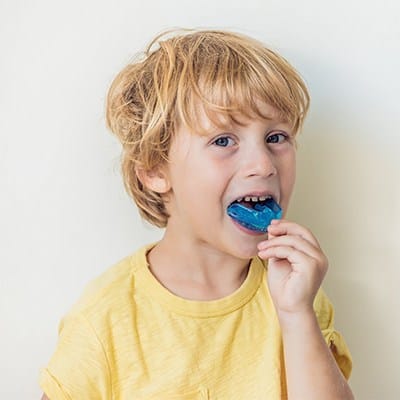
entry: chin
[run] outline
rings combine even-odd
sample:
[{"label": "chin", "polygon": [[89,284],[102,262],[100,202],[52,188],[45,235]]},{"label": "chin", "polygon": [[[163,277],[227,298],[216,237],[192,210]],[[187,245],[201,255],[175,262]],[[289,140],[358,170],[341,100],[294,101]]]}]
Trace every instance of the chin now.
[{"label": "chin", "polygon": [[233,251],[232,255],[240,259],[245,259],[247,260],[252,258],[258,255],[258,250],[257,246],[258,242],[247,246],[244,246],[244,244],[241,245],[236,247]]}]

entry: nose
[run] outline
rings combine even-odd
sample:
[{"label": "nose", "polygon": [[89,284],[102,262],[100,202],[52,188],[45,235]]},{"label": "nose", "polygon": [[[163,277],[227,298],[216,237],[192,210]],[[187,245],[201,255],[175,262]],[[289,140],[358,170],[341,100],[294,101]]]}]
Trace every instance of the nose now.
[{"label": "nose", "polygon": [[247,152],[246,157],[244,164],[244,173],[246,177],[256,176],[265,178],[278,174],[273,156],[268,149],[264,146],[254,146]]}]

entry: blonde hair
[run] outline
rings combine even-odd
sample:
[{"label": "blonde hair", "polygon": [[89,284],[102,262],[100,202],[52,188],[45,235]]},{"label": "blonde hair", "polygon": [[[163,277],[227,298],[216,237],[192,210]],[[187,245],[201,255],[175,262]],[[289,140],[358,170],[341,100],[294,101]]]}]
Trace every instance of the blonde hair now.
[{"label": "blonde hair", "polygon": [[262,114],[258,106],[260,100],[274,107],[282,119],[292,125],[294,132],[298,131],[301,127],[309,106],[309,97],[306,86],[297,72],[285,59],[256,40],[238,33],[214,30],[185,30],[177,32],[168,31],[156,37],[138,57],[118,74],[112,83],[107,97],[106,116],[107,125],[122,143],[122,173],[126,190],[136,203],[143,218],[160,228],[166,225],[168,216],[162,196],[144,186],[137,175],[137,167],[149,172],[167,161],[171,140],[178,125],[183,124],[200,133],[200,120],[199,102],[209,119],[217,126],[225,121],[237,122],[237,116],[269,118]]}]

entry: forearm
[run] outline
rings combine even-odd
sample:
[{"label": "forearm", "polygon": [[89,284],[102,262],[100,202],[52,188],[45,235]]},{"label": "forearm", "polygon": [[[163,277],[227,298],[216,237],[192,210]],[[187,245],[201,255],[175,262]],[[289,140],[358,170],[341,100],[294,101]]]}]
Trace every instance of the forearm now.
[{"label": "forearm", "polygon": [[279,315],[281,325],[283,341],[288,394],[288,400],[353,400],[354,398],[350,389],[322,335],[314,311],[310,310],[311,311],[299,314],[283,314]]}]

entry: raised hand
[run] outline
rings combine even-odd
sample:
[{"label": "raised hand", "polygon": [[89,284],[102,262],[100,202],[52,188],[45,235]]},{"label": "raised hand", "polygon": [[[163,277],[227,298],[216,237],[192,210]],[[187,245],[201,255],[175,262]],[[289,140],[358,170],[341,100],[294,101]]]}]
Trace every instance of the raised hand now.
[{"label": "raised hand", "polygon": [[268,229],[268,240],[258,243],[259,257],[268,260],[268,282],[271,296],[276,308],[278,315],[289,313],[308,312],[312,310],[314,299],[328,268],[328,261],[314,235],[307,229],[293,222],[285,220],[273,220]]}]

